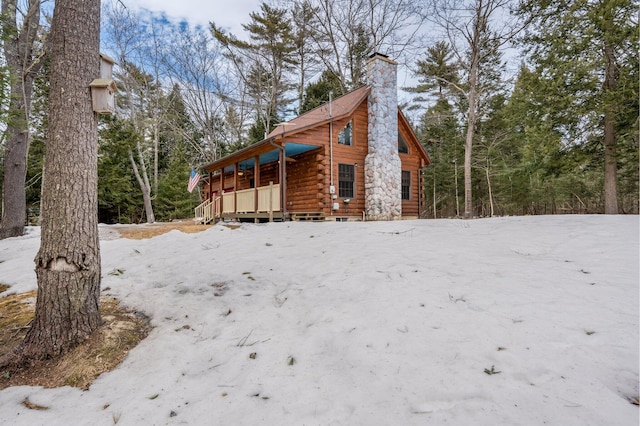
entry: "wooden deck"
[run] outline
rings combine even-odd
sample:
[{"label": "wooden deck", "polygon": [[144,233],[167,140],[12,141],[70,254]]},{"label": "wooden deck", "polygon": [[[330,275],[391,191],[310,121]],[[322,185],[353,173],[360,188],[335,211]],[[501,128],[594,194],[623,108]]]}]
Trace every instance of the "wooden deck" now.
[{"label": "wooden deck", "polygon": [[290,220],[301,221],[321,222],[327,219],[322,211],[306,212],[297,212],[283,213],[280,208],[280,185],[270,185],[269,186],[225,193],[221,196],[216,197],[212,200],[206,200],[194,209],[195,221],[204,224],[214,223],[221,220],[251,221],[255,222],[278,221]]},{"label": "wooden deck", "polygon": [[236,191],[226,192],[220,196],[215,197],[213,200],[206,200],[194,209],[195,220],[205,224],[211,223],[225,218],[239,220],[270,221],[279,220],[283,220],[285,216],[281,210],[280,184],[271,184],[267,186]]}]

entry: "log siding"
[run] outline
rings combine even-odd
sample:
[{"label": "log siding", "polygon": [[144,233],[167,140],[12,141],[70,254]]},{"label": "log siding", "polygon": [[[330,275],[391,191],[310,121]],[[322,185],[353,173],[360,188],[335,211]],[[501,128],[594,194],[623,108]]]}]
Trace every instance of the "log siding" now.
[{"label": "log siding", "polygon": [[[283,195],[284,211],[291,213],[320,213],[327,218],[349,217],[362,218],[365,209],[364,162],[368,152],[368,108],[366,87],[342,97],[358,101],[349,107],[342,104],[339,97],[333,110],[342,112],[331,117],[327,114],[314,125],[308,118],[299,122],[292,120],[289,126],[276,128],[264,141],[203,167],[209,172],[209,178],[203,189],[204,195],[212,200],[215,193],[219,196],[221,169],[234,166],[234,171],[226,171],[223,179],[225,191],[241,191],[247,189],[267,186],[271,182],[279,185],[282,172],[286,176]],[[402,217],[419,218],[422,199],[422,169],[429,164],[429,158],[420,144],[403,114],[398,109],[398,130],[408,145],[408,153],[399,153],[402,171],[409,171],[411,178],[409,200],[402,200]],[[259,164],[259,156],[284,146],[286,151],[287,144],[298,147],[308,145],[308,151],[287,156],[284,169],[280,169],[280,161],[273,161],[266,164]],[[339,197],[339,164],[353,165],[354,178],[353,197]],[[338,134],[350,122],[352,122],[352,137],[350,145],[338,144]],[[253,157],[256,167],[250,168],[239,173],[238,164]],[[330,194],[330,188],[333,183],[336,193]],[[320,116],[320,110],[313,113]]]}]

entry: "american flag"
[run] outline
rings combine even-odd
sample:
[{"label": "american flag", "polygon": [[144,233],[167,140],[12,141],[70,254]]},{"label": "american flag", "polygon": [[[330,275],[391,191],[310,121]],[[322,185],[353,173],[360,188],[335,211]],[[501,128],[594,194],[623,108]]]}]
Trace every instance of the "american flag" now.
[{"label": "american flag", "polygon": [[197,185],[201,177],[199,173],[197,173],[195,169],[191,167],[191,172],[188,184],[188,192],[192,192]]}]

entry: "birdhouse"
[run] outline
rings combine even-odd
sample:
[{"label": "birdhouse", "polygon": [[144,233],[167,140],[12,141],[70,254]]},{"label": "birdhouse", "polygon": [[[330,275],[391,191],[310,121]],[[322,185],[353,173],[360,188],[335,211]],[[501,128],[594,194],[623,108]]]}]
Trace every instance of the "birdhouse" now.
[{"label": "birdhouse", "polygon": [[110,114],[115,112],[115,94],[117,90],[117,87],[113,79],[101,79],[103,78],[93,80],[90,85],[94,112],[101,114]]},{"label": "birdhouse", "polygon": [[100,78],[107,79],[112,79],[112,72],[115,61],[111,58],[104,54],[100,53]]},{"label": "birdhouse", "polygon": [[115,61],[107,56],[100,53],[100,78],[95,79],[90,83],[93,107],[94,112],[101,114],[110,114],[115,112],[115,94],[117,91],[117,87],[112,77],[112,69]]}]

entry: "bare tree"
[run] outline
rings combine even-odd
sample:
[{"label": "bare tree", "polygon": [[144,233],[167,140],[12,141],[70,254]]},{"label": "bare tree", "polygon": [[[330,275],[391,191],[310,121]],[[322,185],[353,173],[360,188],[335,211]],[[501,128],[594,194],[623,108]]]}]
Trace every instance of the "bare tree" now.
[{"label": "bare tree", "polygon": [[[424,1],[408,0],[308,0],[315,17],[314,31],[310,33],[315,46],[314,53],[331,72],[341,80],[344,93],[364,83],[364,65],[367,55],[378,52],[388,55],[399,62],[407,63],[424,40],[420,30],[425,22]],[[300,0],[293,0],[294,4]]]},{"label": "bare tree", "polygon": [[473,214],[472,181],[472,150],[476,126],[480,116],[479,107],[483,95],[480,83],[480,76],[487,63],[486,59],[494,55],[496,50],[504,48],[522,28],[519,22],[505,19],[504,15],[508,13],[511,0],[434,0],[430,9],[435,23],[444,30],[450,45],[465,76],[463,85],[449,81],[445,82],[460,92],[466,99],[467,103],[464,172],[465,203],[464,218],[471,218]]},{"label": "bare tree", "polygon": [[[119,65],[118,80],[124,94],[123,101],[119,106],[124,116],[128,118],[138,136],[135,140],[135,145],[129,149],[128,155],[134,175],[142,193],[146,219],[149,224],[155,222],[153,207],[153,201],[157,193],[158,171],[158,131],[163,115],[163,111],[160,101],[162,91],[158,81],[159,77],[158,67],[153,55],[158,53],[153,47],[154,34],[148,34],[140,23],[140,17],[120,4],[112,4],[104,10],[108,43],[107,47],[114,55]],[[144,71],[148,66],[155,75]],[[152,30],[156,27],[151,25]]]},{"label": "bare tree", "polygon": [[6,132],[6,145],[4,163],[4,174],[2,198],[2,215],[0,223],[0,239],[23,235],[26,219],[26,204],[25,183],[30,136],[29,127],[34,78],[42,66],[44,53],[40,20],[40,0],[29,0],[26,4],[26,10],[20,10],[18,0],[2,0],[0,20],[3,43],[3,51],[10,74],[10,97],[8,111],[8,120]]},{"label": "bare tree", "polygon": [[0,360],[0,364],[15,363],[59,355],[89,337],[101,324],[99,308],[100,276],[100,254],[97,212],[97,118],[93,111],[89,84],[99,75],[100,0],[56,0],[51,30],[52,52],[50,88],[50,117],[45,162],[46,178],[43,183],[41,245],[35,259],[38,290],[35,317],[23,342],[11,353]]},{"label": "bare tree", "polygon": [[304,93],[310,78],[320,71],[319,65],[321,61],[314,53],[314,48],[311,37],[317,24],[315,16],[316,12],[310,0],[303,0],[293,5],[292,18],[292,23],[294,32],[295,46],[295,66],[298,77],[298,81],[296,85],[297,95],[297,114],[300,116],[304,102]]},{"label": "bare tree", "polygon": [[242,80],[233,81],[234,74],[219,51],[214,39],[209,32],[195,31],[188,27],[174,30],[172,40],[168,41],[161,59],[170,81],[179,88],[189,115],[198,128],[204,143],[201,143],[200,135],[184,135],[198,154],[200,161],[213,161],[223,154],[227,146],[243,139],[243,132],[248,115],[246,103],[233,101],[242,97]]}]

